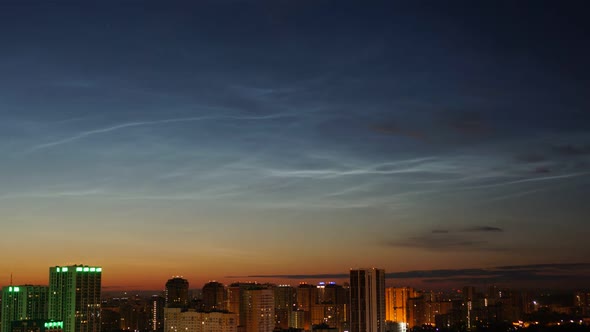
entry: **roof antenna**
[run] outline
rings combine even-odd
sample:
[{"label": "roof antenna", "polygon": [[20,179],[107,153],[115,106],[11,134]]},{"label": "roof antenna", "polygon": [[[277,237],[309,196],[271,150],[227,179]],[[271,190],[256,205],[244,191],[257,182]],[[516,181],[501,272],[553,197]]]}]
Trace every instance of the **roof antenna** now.
[{"label": "roof antenna", "polygon": [[13,282],[13,274],[11,271],[10,278],[10,286],[12,286]]}]

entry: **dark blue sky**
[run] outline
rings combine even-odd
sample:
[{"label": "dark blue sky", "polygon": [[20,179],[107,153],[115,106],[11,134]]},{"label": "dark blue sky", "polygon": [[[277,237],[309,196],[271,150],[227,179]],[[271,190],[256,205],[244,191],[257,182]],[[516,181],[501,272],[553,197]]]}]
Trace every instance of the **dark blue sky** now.
[{"label": "dark blue sky", "polygon": [[[405,2],[301,1],[105,1],[89,4],[61,1],[3,1],[0,5],[0,211],[3,228],[15,234],[0,245],[9,249],[24,237],[33,236],[44,252],[33,251],[1,262],[2,271],[34,271],[67,261],[85,261],[110,267],[118,281],[124,277],[123,266],[160,267],[164,276],[181,273],[205,278],[249,274],[337,273],[354,266],[381,266],[391,272],[422,269],[489,267],[517,264],[580,263],[588,257],[590,173],[590,58],[588,8],[584,1]],[[22,267],[24,255],[36,255],[30,266]],[[59,245],[51,244],[55,236],[71,239]],[[70,250],[76,245],[87,245],[88,250]],[[136,249],[121,256],[122,246]],[[201,266],[182,266],[192,260]]]}]

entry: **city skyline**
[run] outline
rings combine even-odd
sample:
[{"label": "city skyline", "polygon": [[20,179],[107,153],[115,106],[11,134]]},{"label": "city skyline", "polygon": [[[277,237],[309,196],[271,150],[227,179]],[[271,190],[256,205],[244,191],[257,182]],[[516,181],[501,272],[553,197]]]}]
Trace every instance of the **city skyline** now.
[{"label": "city skyline", "polygon": [[[516,287],[528,289],[539,289],[546,288],[572,290],[588,288],[587,276],[590,268],[590,264],[585,263],[573,264],[545,264],[501,266],[490,268],[449,269],[429,270],[399,271],[385,271],[386,287],[414,287],[418,289],[429,290],[458,289],[467,285],[484,288],[492,286],[503,287]],[[151,283],[137,283],[137,278],[133,280],[136,284],[119,284],[107,283],[102,287],[107,292],[150,291],[165,294],[168,288],[166,281],[179,280],[185,280],[189,281],[188,290],[199,289],[209,283],[220,283],[224,286],[240,282],[296,286],[302,284],[317,285],[332,282],[342,283],[347,281],[350,275],[347,270],[334,273],[286,274],[280,275],[276,274],[232,275],[215,277],[210,275],[197,275],[187,274],[165,275],[161,273],[156,273],[147,278],[141,277],[143,281],[150,279]],[[10,282],[0,286],[19,285],[47,285],[49,282],[37,276],[29,280],[16,279],[12,273]],[[349,268],[352,271],[363,267]],[[106,280],[112,280],[106,273]],[[72,264],[82,266],[84,264]]]},{"label": "city skyline", "polygon": [[276,282],[345,279],[350,268],[377,267],[386,270],[388,283],[426,287],[463,285],[465,281],[499,283],[512,281],[552,287],[561,284],[581,286],[590,274],[590,222],[590,102],[586,96],[590,83],[587,5],[582,1],[500,1],[482,4],[465,1],[397,3],[378,1],[367,7],[353,1],[293,2],[224,0],[191,2],[103,2],[93,4],[2,1],[0,14],[0,56],[0,224],[4,236],[0,244],[0,286],[8,285],[12,274],[17,283],[46,284],[46,267],[84,262],[104,267],[103,289],[162,289],[170,276],[181,275],[199,287],[210,280]]},{"label": "city skyline", "polygon": [[137,331],[247,332],[282,331],[379,332],[431,331],[435,328],[444,331],[479,331],[482,327],[500,331],[556,326],[586,330],[590,323],[590,294],[589,290],[526,289],[488,285],[484,287],[465,286],[460,289],[434,290],[421,290],[410,287],[386,287],[386,271],[375,268],[350,269],[349,282],[341,285],[331,281],[314,285],[303,283],[296,286],[240,282],[225,285],[217,282],[207,283],[200,292],[189,291],[189,281],[176,276],[166,281],[166,293],[102,294],[102,266],[77,265],[49,267],[49,286],[15,285],[2,287],[2,331],[44,331],[67,332],[102,331],[106,332]]}]

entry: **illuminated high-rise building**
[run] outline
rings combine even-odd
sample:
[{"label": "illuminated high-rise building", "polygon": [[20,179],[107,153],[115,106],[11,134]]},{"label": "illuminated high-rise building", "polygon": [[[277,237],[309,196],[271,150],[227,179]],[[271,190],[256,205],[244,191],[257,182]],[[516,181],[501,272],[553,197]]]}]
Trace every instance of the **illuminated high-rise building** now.
[{"label": "illuminated high-rise building", "polygon": [[241,314],[242,304],[242,296],[244,289],[254,286],[259,287],[263,287],[255,282],[237,282],[229,285],[226,290],[227,294],[226,297],[227,301],[226,307],[228,311],[237,314],[237,323],[239,327],[244,325],[241,319],[243,319],[243,315]]},{"label": "illuminated high-rise building", "polygon": [[164,331],[164,316],[165,298],[161,296],[157,295],[153,295],[150,300],[149,305],[149,327],[150,331]]},{"label": "illuminated high-rise building", "polygon": [[255,284],[243,287],[242,288],[240,294],[240,317],[239,321],[245,332],[272,332],[275,326],[274,297],[273,290],[265,286]]},{"label": "illuminated high-rise building", "polygon": [[13,322],[29,320],[45,320],[47,317],[47,304],[48,286],[18,285],[20,286],[5,286],[2,290],[1,328],[1,332],[12,332],[11,326]]},{"label": "illuminated high-rise building", "polygon": [[408,302],[410,298],[414,298],[419,296],[418,292],[416,292],[413,288],[407,287],[390,287],[386,289],[385,293],[386,309],[386,320],[388,321],[407,325],[409,321]]},{"label": "illuminated high-rise building", "polygon": [[320,282],[316,287],[316,296],[314,296],[315,301],[311,306],[311,325],[327,325],[332,328],[337,328],[339,332],[348,330],[348,317],[347,312],[349,308],[349,298],[348,289],[336,284],[335,282]]},{"label": "illuminated high-rise building", "polygon": [[317,287],[307,283],[303,282],[297,287],[296,291],[297,309],[298,310],[303,312],[303,329],[307,331],[311,330],[312,320],[311,318],[312,314],[312,305],[317,303],[318,297],[318,291]]},{"label": "illuminated high-rise building", "polygon": [[63,321],[63,332],[100,332],[101,292],[101,283],[102,267],[82,265],[72,265],[70,266],[60,266],[50,267],[48,306],[48,319],[55,321]]},{"label": "illuminated high-rise building", "polygon": [[303,282],[299,284],[296,290],[297,310],[310,311],[311,309],[311,304],[316,302],[317,298],[317,291],[316,286]]},{"label": "illuminated high-rise building", "polygon": [[225,310],[226,306],[226,294],[224,285],[218,282],[213,281],[205,284],[202,289],[203,308],[207,311]]},{"label": "illuminated high-rise building", "polygon": [[240,289],[241,291],[240,283],[232,283],[227,289],[227,296],[226,294],[227,302],[226,307],[228,311],[237,314],[237,325],[241,325],[239,320],[240,316]]},{"label": "illuminated high-rise building", "polygon": [[288,329],[291,315],[296,306],[296,294],[295,290],[292,286],[288,285],[279,285],[274,289],[275,307],[275,321],[276,325],[282,329]]},{"label": "illuminated high-rise building", "polygon": [[[436,316],[445,315],[449,313],[453,307],[453,302],[446,300],[442,300],[441,294],[430,291],[426,292],[416,292],[417,297],[411,297],[408,301],[408,327],[410,328],[419,327],[424,325],[428,325],[432,326],[436,325]],[[461,311],[466,307],[460,305]],[[459,304],[463,302],[459,300]]]},{"label": "illuminated high-rise building", "polygon": [[299,329],[304,330],[304,311],[300,310],[296,310],[290,313],[290,320],[289,324],[290,328]]},{"label": "illuminated high-rise building", "polygon": [[339,285],[334,282],[320,282],[318,286],[317,285],[318,291],[318,298],[317,303],[347,303],[349,299],[348,294],[346,290],[343,286]]},{"label": "illuminated high-rise building", "polygon": [[137,296],[136,297],[126,298],[121,298],[118,308],[120,317],[120,329],[127,331],[145,331],[149,329],[150,312],[148,307],[146,307],[142,299]]},{"label": "illuminated high-rise building", "polygon": [[170,279],[166,282],[166,307],[187,307],[189,303],[189,297],[188,293],[189,287],[189,283],[187,280],[177,276]]},{"label": "illuminated high-rise building", "polygon": [[366,269],[350,270],[350,277],[351,309],[350,322],[351,332],[385,332],[385,270],[372,268],[373,269]]}]

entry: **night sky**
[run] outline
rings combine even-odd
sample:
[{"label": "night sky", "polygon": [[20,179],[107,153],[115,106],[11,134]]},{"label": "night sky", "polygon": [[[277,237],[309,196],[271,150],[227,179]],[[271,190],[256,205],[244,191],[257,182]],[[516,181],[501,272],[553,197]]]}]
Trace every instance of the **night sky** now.
[{"label": "night sky", "polygon": [[336,277],[354,267],[380,267],[400,278],[447,282],[485,276],[556,281],[590,275],[590,41],[589,7],[585,1],[370,1],[219,1],[102,1],[89,4],[61,1],[1,1],[0,9],[0,285],[8,284],[11,271],[16,283],[46,283],[49,266],[78,263],[104,266],[104,287],[160,288],[171,275],[183,275],[196,287],[211,279],[231,281],[230,276],[257,276],[259,281]]}]

